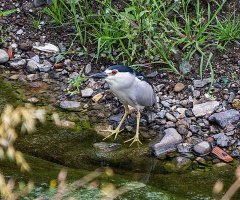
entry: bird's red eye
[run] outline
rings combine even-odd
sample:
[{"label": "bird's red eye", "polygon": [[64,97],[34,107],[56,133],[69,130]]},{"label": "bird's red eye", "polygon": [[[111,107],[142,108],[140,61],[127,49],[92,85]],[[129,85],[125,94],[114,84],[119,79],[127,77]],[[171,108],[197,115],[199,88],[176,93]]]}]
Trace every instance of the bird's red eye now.
[{"label": "bird's red eye", "polygon": [[117,74],[117,72],[118,71],[114,70],[112,72],[113,75]]}]

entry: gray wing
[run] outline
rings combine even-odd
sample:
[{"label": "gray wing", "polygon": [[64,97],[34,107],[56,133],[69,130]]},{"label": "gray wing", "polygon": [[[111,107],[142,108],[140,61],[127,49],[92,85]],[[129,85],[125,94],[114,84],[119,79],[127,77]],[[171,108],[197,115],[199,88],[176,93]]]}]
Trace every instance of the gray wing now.
[{"label": "gray wing", "polygon": [[154,91],[151,85],[147,82],[143,80],[140,80],[136,78],[136,80],[132,86],[131,92],[132,91],[131,99],[133,99],[138,105],[143,106],[154,106],[152,105],[156,104],[156,96]]}]

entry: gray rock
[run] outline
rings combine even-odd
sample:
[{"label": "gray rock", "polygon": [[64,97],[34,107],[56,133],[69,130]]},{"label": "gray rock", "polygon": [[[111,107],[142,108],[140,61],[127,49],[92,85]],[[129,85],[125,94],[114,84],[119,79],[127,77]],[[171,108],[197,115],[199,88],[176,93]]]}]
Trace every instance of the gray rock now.
[{"label": "gray rock", "polygon": [[239,120],[240,116],[239,111],[237,111],[233,109],[229,110],[228,110],[224,112],[216,113],[215,113],[208,118],[209,120],[209,121],[218,123],[222,128],[225,128],[229,122],[233,123]]},{"label": "gray rock", "polygon": [[26,60],[25,59],[21,59],[21,60],[10,62],[10,66],[16,69],[19,69],[26,65]]},{"label": "gray rock", "polygon": [[111,122],[120,122],[124,114],[120,113],[116,115],[113,115],[107,119]]},{"label": "gray rock", "polygon": [[169,113],[166,113],[165,116],[169,121],[176,122],[177,120],[174,116]]},{"label": "gray rock", "polygon": [[235,94],[232,92],[230,92],[230,97],[229,95],[228,103],[232,103],[234,98],[235,98]]},{"label": "gray rock", "polygon": [[40,62],[40,59],[38,55],[34,55],[36,56],[31,57],[31,61],[32,60],[38,63]]},{"label": "gray rock", "polygon": [[0,64],[5,63],[9,60],[9,54],[8,56],[7,52],[3,51],[5,50],[0,49]]},{"label": "gray rock", "polygon": [[177,127],[177,131],[182,135],[187,135],[188,131],[187,127],[184,125],[180,125]]},{"label": "gray rock", "polygon": [[177,145],[177,149],[179,153],[188,153],[192,151],[192,147],[193,145],[189,143],[181,143]]},{"label": "gray rock", "polygon": [[195,117],[201,117],[206,115],[207,114],[212,114],[217,106],[219,106],[219,102],[215,101],[208,101],[210,102],[206,102],[201,104],[197,104],[193,106],[192,112],[194,113]]},{"label": "gray rock", "polygon": [[17,35],[21,35],[23,32],[22,28],[21,30],[20,28],[16,33]]},{"label": "gray rock", "polygon": [[87,88],[83,90],[81,90],[82,96],[83,97],[91,97],[93,93],[93,90],[91,88]]},{"label": "gray rock", "polygon": [[69,110],[81,110],[81,107],[80,102],[70,101],[61,101],[60,104],[60,108],[66,109]]},{"label": "gray rock", "polygon": [[186,61],[182,63],[181,63],[179,67],[179,71],[180,70],[182,74],[186,74],[190,72],[192,67],[192,65],[189,65],[191,64],[187,61]]},{"label": "gray rock", "polygon": [[197,98],[200,96],[200,91],[196,90],[193,91],[193,95],[196,99]]},{"label": "gray rock", "polygon": [[34,0],[34,5],[37,7],[41,6],[47,3],[48,4],[52,5],[53,4],[52,0]]},{"label": "gray rock", "polygon": [[229,139],[224,133],[220,135],[217,139],[217,145],[221,146],[222,147],[228,146],[229,140]]},{"label": "gray rock", "polygon": [[48,65],[41,65],[40,67],[39,65],[40,72],[49,72],[51,69],[52,68]]},{"label": "gray rock", "polygon": [[39,69],[40,64],[33,60],[29,60],[27,64],[27,67],[26,68],[28,73],[36,73]]},{"label": "gray rock", "polygon": [[165,84],[160,84],[154,87],[154,89],[158,92],[160,92],[165,86]]},{"label": "gray rock", "polygon": [[66,47],[61,43],[59,43],[58,46],[60,50],[60,52],[66,52]]},{"label": "gray rock", "polygon": [[193,133],[198,133],[199,129],[200,130],[199,126],[191,125],[190,126],[189,130]]},{"label": "gray rock", "polygon": [[189,110],[186,110],[185,113],[186,117],[193,117],[193,112]]},{"label": "gray rock", "polygon": [[176,131],[177,130],[173,128],[169,128],[165,130],[165,134],[161,140],[156,142],[155,144],[151,145],[151,148],[155,155],[157,156],[161,155],[165,155],[166,154],[168,150],[172,149],[176,149],[177,144],[181,142],[182,140],[182,136]]},{"label": "gray rock", "polygon": [[155,71],[147,75],[146,76],[146,77],[151,78],[155,77],[159,74],[157,73],[159,72]]},{"label": "gray rock", "polygon": [[85,70],[85,74],[88,75],[90,74],[92,69],[91,64],[92,63],[90,63],[86,65]]},{"label": "gray rock", "polygon": [[238,66],[240,66],[240,60],[238,60]]},{"label": "gray rock", "polygon": [[206,141],[201,141],[203,142],[198,143],[195,145],[194,145],[193,149],[197,154],[201,155],[205,155],[211,152],[211,145]]},{"label": "gray rock", "polygon": [[164,107],[169,108],[170,108],[170,104],[169,103],[165,101],[161,101],[161,103]]},{"label": "gray rock", "polygon": [[161,111],[157,113],[158,117],[162,119],[165,118],[166,110],[161,110]]},{"label": "gray rock", "polygon": [[205,78],[207,79],[199,80],[193,80],[194,87],[200,87],[201,88],[205,86],[206,84],[211,83],[211,78]]},{"label": "gray rock", "polygon": [[151,111],[147,111],[147,118],[149,123],[151,123],[156,120],[156,118],[159,116],[157,114]]},{"label": "gray rock", "polygon": [[231,155],[233,157],[240,157],[240,149],[236,148],[237,149],[234,149]]},{"label": "gray rock", "polygon": [[32,82],[33,81],[38,80],[39,79],[39,75],[37,74],[30,74],[28,75],[27,76],[27,80]]}]

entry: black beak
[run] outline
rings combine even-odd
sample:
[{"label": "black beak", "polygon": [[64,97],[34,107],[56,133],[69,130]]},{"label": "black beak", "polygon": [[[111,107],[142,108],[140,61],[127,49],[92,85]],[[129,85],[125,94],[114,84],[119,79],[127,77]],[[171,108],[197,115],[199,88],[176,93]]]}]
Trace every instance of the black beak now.
[{"label": "black beak", "polygon": [[94,74],[90,76],[87,77],[89,78],[98,79],[107,77],[109,75],[105,72],[101,72],[101,73]]}]

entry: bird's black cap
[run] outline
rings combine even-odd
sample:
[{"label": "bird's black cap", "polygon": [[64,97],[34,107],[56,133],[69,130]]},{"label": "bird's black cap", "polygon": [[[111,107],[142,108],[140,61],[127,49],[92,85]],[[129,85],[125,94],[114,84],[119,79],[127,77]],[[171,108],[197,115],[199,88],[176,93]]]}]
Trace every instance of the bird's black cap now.
[{"label": "bird's black cap", "polygon": [[120,65],[114,65],[109,67],[106,69],[112,70],[116,69],[117,70],[120,72],[128,72],[134,75],[139,79],[143,81],[145,81],[151,85],[152,85],[150,81],[141,73],[135,70],[128,66]]}]

